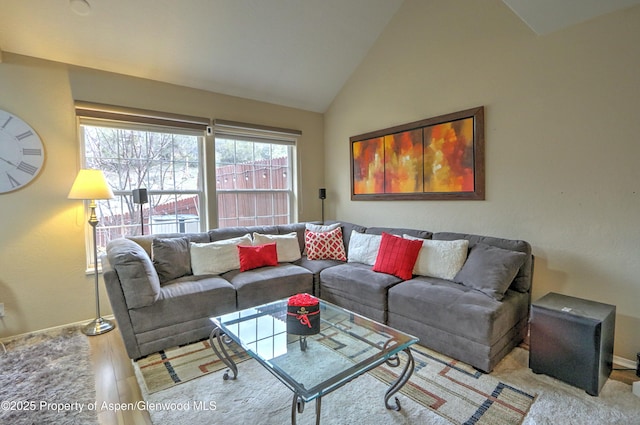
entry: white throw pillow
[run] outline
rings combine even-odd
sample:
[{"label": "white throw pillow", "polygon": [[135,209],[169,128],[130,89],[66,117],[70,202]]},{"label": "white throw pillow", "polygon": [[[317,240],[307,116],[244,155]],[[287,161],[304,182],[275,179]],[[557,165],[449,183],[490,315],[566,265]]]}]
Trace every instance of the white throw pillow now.
[{"label": "white throw pillow", "polygon": [[439,278],[448,280],[452,280],[460,270],[467,259],[469,240],[452,240],[454,241],[421,239],[405,234],[404,233],[403,238],[423,241],[423,245],[421,249],[413,271],[414,274],[419,275]]},{"label": "white throw pillow", "polygon": [[335,223],[328,225],[319,225],[310,223],[306,223],[305,226],[306,230],[308,230],[315,233],[320,233],[329,232],[334,230],[339,227],[341,227],[341,223]]},{"label": "white throw pillow", "polygon": [[249,234],[243,236],[209,243],[191,243],[190,248],[191,266],[193,275],[207,275],[205,274],[217,275],[240,268],[239,256],[237,246],[238,245],[252,246],[251,238]]},{"label": "white throw pillow", "polygon": [[352,230],[349,242],[348,251],[348,262],[356,262],[374,266],[376,260],[382,237],[381,235],[369,234],[362,233]]},{"label": "white throw pillow", "polygon": [[260,234],[253,232],[253,246],[261,245],[275,242],[277,252],[278,262],[292,262],[301,258],[301,252],[297,232],[293,232],[283,235]]}]

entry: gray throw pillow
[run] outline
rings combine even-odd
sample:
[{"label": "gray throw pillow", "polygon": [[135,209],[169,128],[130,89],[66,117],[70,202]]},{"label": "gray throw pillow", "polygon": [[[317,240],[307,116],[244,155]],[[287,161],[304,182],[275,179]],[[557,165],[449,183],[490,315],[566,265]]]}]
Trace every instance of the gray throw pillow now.
[{"label": "gray throw pillow", "polygon": [[457,274],[453,281],[478,290],[499,301],[503,299],[505,293],[518,272],[519,268],[523,265],[527,257],[525,253],[514,251],[504,249],[481,243],[479,243],[471,248],[467,259],[461,270]]},{"label": "gray throw pillow", "polygon": [[158,274],[161,285],[167,282],[180,277],[191,274],[190,243],[187,238],[154,238],[152,244],[152,253],[154,266]]}]

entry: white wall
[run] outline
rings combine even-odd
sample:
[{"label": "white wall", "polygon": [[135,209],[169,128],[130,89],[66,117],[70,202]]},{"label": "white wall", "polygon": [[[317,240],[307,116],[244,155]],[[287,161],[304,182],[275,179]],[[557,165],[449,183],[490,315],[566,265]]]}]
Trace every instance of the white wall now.
[{"label": "white wall", "polygon": [[[545,36],[537,36],[499,0],[466,1],[458,0],[407,0],[325,114],[325,167],[328,217],[369,225],[399,225],[433,230],[477,233],[530,241],[536,257],[533,299],[552,291],[617,305],[615,354],[632,359],[640,348],[640,229],[640,170],[637,163],[640,158],[640,6],[612,14]],[[486,171],[486,201],[350,201],[349,136],[470,108],[485,105]]]},{"label": "white wall", "polygon": [[[85,230],[87,226],[82,202],[68,200],[67,195],[80,166],[79,146],[73,100],[80,100],[267,125],[302,130],[298,151],[303,166],[300,175],[300,220],[319,220],[321,212],[320,202],[317,198],[317,189],[323,183],[323,115],[319,114],[136,78],[63,65],[4,52],[0,64],[0,108],[14,113],[32,126],[44,143],[46,156],[44,169],[30,185],[18,191],[0,195],[0,302],[5,304],[6,316],[0,319],[0,338],[64,324],[92,319],[95,314],[93,276],[85,276]],[[102,314],[110,314],[110,307],[101,276]]]}]

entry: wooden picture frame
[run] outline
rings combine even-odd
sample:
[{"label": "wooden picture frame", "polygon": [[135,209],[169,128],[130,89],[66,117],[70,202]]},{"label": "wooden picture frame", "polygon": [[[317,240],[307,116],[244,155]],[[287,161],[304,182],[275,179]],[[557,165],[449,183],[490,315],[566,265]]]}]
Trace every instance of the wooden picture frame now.
[{"label": "wooden picture frame", "polygon": [[350,137],[351,200],[484,200],[485,191],[484,147],[484,106],[478,107]]}]

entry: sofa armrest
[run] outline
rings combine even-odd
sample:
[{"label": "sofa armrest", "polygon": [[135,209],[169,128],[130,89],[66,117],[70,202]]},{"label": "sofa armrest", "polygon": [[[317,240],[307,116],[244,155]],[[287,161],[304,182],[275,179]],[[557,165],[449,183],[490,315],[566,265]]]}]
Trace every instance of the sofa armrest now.
[{"label": "sofa armrest", "polygon": [[124,297],[128,308],[138,308],[147,306],[152,304],[159,299],[160,285],[159,277],[149,256],[143,248],[135,242],[124,238],[111,240],[107,245],[107,255],[109,264],[117,274]]},{"label": "sofa armrest", "polygon": [[120,281],[117,274],[113,269],[103,270],[103,277],[107,293],[120,333],[121,333],[128,356],[132,359],[138,359],[141,355],[135,334]]}]

